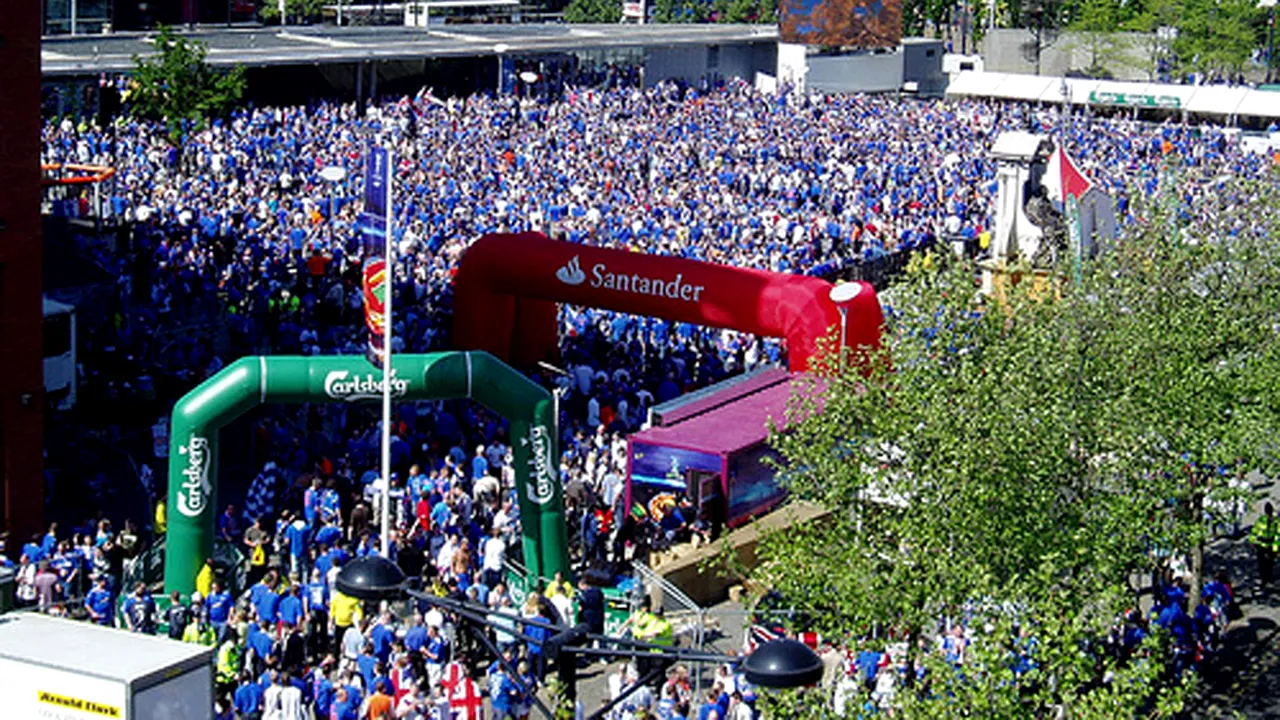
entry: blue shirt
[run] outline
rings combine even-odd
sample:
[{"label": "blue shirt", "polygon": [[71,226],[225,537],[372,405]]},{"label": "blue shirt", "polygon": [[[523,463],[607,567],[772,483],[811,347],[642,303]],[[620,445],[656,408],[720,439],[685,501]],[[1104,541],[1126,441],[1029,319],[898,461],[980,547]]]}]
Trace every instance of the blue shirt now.
[{"label": "blue shirt", "polygon": [[473,479],[479,479],[485,476],[488,471],[488,461],[483,455],[476,455],[472,461],[472,473]]},{"label": "blue shirt", "polygon": [[353,702],[352,698],[348,697],[347,701],[334,701],[331,707],[331,713],[329,717],[333,720],[357,720],[357,713],[358,703]]},{"label": "blue shirt", "polygon": [[422,626],[414,626],[407,631],[404,640],[406,650],[413,652],[417,652],[426,645],[428,636],[426,628]]},{"label": "blue shirt", "polygon": [[270,635],[257,628],[257,625],[250,625],[247,635],[246,644],[260,659],[264,661],[271,655],[274,643]]},{"label": "blue shirt", "polygon": [[431,509],[430,517],[433,529],[443,528],[448,523],[451,513],[449,506],[442,500]]},{"label": "blue shirt", "polygon": [[314,540],[318,545],[329,546],[341,538],[342,532],[339,528],[331,525],[327,525],[317,530]]},{"label": "blue shirt", "polygon": [[445,642],[438,634],[435,638],[429,640],[426,647],[426,662],[439,664],[444,662]]},{"label": "blue shirt", "polygon": [[84,603],[86,607],[90,609],[95,613],[102,615],[102,619],[97,621],[103,624],[110,624],[111,620],[111,615],[112,595],[110,591],[105,589],[95,587],[86,596]]},{"label": "blue shirt", "polygon": [[287,595],[279,601],[278,610],[280,620],[286,623],[294,625],[298,625],[302,619],[303,613],[302,602],[300,598],[292,595]]},{"label": "blue shirt", "polygon": [[278,606],[279,598],[278,594],[268,588],[260,594],[254,606],[260,620],[264,622],[275,622],[278,618]]},{"label": "blue shirt", "polygon": [[295,557],[302,558],[306,556],[307,552],[307,543],[310,527],[303,523],[293,522],[285,529],[285,536],[289,544],[290,553]]},{"label": "blue shirt", "polygon": [[321,506],[322,502],[323,488],[308,488],[304,494],[304,513],[306,520],[309,525],[315,525],[320,514]]},{"label": "blue shirt", "polygon": [[23,547],[23,554],[27,556],[32,563],[38,562],[44,558],[44,552],[42,546],[34,543],[26,543]]},{"label": "blue shirt", "polygon": [[504,673],[497,685],[497,692],[492,695],[491,704],[496,714],[510,712],[519,701],[521,696],[520,688],[509,676]]},{"label": "blue shirt", "polygon": [[319,720],[328,720],[330,711],[333,701],[335,689],[332,683],[329,679],[322,677],[315,682],[313,687],[314,703],[317,716]]},{"label": "blue shirt", "polygon": [[226,623],[229,617],[229,613],[234,604],[230,594],[226,592],[215,592],[211,593],[207,601],[210,622],[219,624]]},{"label": "blue shirt", "polygon": [[263,696],[263,689],[256,683],[248,683],[240,686],[234,693],[234,707],[241,716],[258,712],[261,708]]},{"label": "blue shirt", "polygon": [[322,582],[313,582],[306,585],[306,598],[308,603],[308,607],[313,611],[320,610],[327,610],[328,600],[328,587],[326,583]]},{"label": "blue shirt", "polygon": [[356,658],[356,666],[358,671],[364,680],[366,688],[373,689],[375,678],[375,668],[377,660],[373,655],[363,653]]},{"label": "blue shirt", "polygon": [[388,662],[389,656],[395,636],[394,632],[384,624],[379,623],[375,625],[370,634],[370,638],[374,647],[374,654],[378,659],[384,663]]}]

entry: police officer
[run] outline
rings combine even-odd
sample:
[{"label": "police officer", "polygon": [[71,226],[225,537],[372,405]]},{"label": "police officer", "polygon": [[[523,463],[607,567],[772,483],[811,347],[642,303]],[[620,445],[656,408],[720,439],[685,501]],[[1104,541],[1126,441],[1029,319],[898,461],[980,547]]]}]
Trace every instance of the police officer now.
[{"label": "police officer", "polygon": [[1275,554],[1280,548],[1280,528],[1274,515],[1274,509],[1271,502],[1267,502],[1264,507],[1264,513],[1253,526],[1250,535],[1250,540],[1257,548],[1260,584],[1262,592],[1267,592],[1272,579]]}]

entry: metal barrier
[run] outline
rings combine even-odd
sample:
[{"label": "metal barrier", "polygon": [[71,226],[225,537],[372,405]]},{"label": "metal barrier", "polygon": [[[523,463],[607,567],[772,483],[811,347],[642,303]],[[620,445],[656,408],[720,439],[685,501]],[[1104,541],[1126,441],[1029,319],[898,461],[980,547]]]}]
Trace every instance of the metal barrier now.
[{"label": "metal barrier", "polygon": [[[706,609],[700,606],[675,585],[658,574],[640,561],[635,561],[632,566],[636,577],[645,589],[644,594],[652,598],[656,595],[658,604],[663,610],[666,617],[672,624],[677,638],[684,636],[688,637],[692,648],[703,651],[706,641]],[[694,683],[695,698],[701,693],[701,680],[702,670],[700,664],[694,664],[690,670]]]}]

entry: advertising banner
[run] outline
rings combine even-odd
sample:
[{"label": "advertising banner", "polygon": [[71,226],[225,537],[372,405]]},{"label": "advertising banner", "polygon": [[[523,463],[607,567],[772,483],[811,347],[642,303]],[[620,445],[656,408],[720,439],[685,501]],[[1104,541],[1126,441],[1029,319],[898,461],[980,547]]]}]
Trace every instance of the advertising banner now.
[{"label": "advertising banner", "polygon": [[[240,358],[187,394],[175,406],[171,421],[168,504],[171,509],[166,541],[165,591],[191,592],[198,572],[213,551],[219,429],[259,404],[333,402],[352,403],[378,400],[384,389],[384,375],[379,371],[370,371],[361,358],[348,356],[300,357],[272,356]],[[562,490],[558,480],[555,405],[550,393],[516,370],[483,352],[447,352],[422,355],[398,354],[393,357],[389,383],[393,396],[407,401],[470,398],[510,421],[515,482],[521,518],[523,562],[532,574],[546,578],[558,571],[571,576]]]},{"label": "advertising banner", "polygon": [[363,240],[362,291],[366,325],[369,333],[366,358],[380,369],[382,364],[386,294],[390,291],[391,279],[387,272],[386,248],[390,224],[391,192],[391,156],[386,148],[370,146],[366,155],[364,206],[360,224]]},{"label": "advertising banner", "polygon": [[896,47],[901,42],[902,22],[902,0],[781,0],[778,5],[780,36],[783,43],[867,49]]},{"label": "advertising banner", "polygon": [[[563,302],[714,327],[728,328],[786,340],[789,363],[793,370],[806,370],[820,340],[841,326],[841,315],[829,296],[832,284],[820,278],[758,270],[551,240],[535,232],[515,235],[488,235],[472,243],[462,258],[455,280],[453,339],[455,346],[487,350],[501,358],[512,357],[519,364],[554,356],[557,341],[555,302]],[[872,286],[860,283],[860,291],[848,306],[847,345],[853,348],[879,348],[882,312]]]}]

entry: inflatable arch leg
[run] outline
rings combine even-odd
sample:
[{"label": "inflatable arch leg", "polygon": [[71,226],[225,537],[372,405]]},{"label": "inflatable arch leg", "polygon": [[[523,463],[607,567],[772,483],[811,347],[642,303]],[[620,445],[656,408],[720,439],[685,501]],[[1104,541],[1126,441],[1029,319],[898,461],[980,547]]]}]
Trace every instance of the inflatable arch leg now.
[{"label": "inflatable arch leg", "polygon": [[[241,358],[191,391],[177,403],[172,416],[168,498],[169,518],[164,575],[165,591],[192,592],[197,573],[213,550],[219,429],[257,405],[272,403],[376,401],[382,397],[382,373],[372,368],[363,357],[294,357],[276,356]],[[471,398],[510,421],[512,451],[523,536],[523,559],[533,577],[547,577],[559,571],[569,574],[567,535],[559,477],[554,405],[549,392],[486,352],[446,352],[427,355],[393,355],[392,392],[397,401]]]}]

